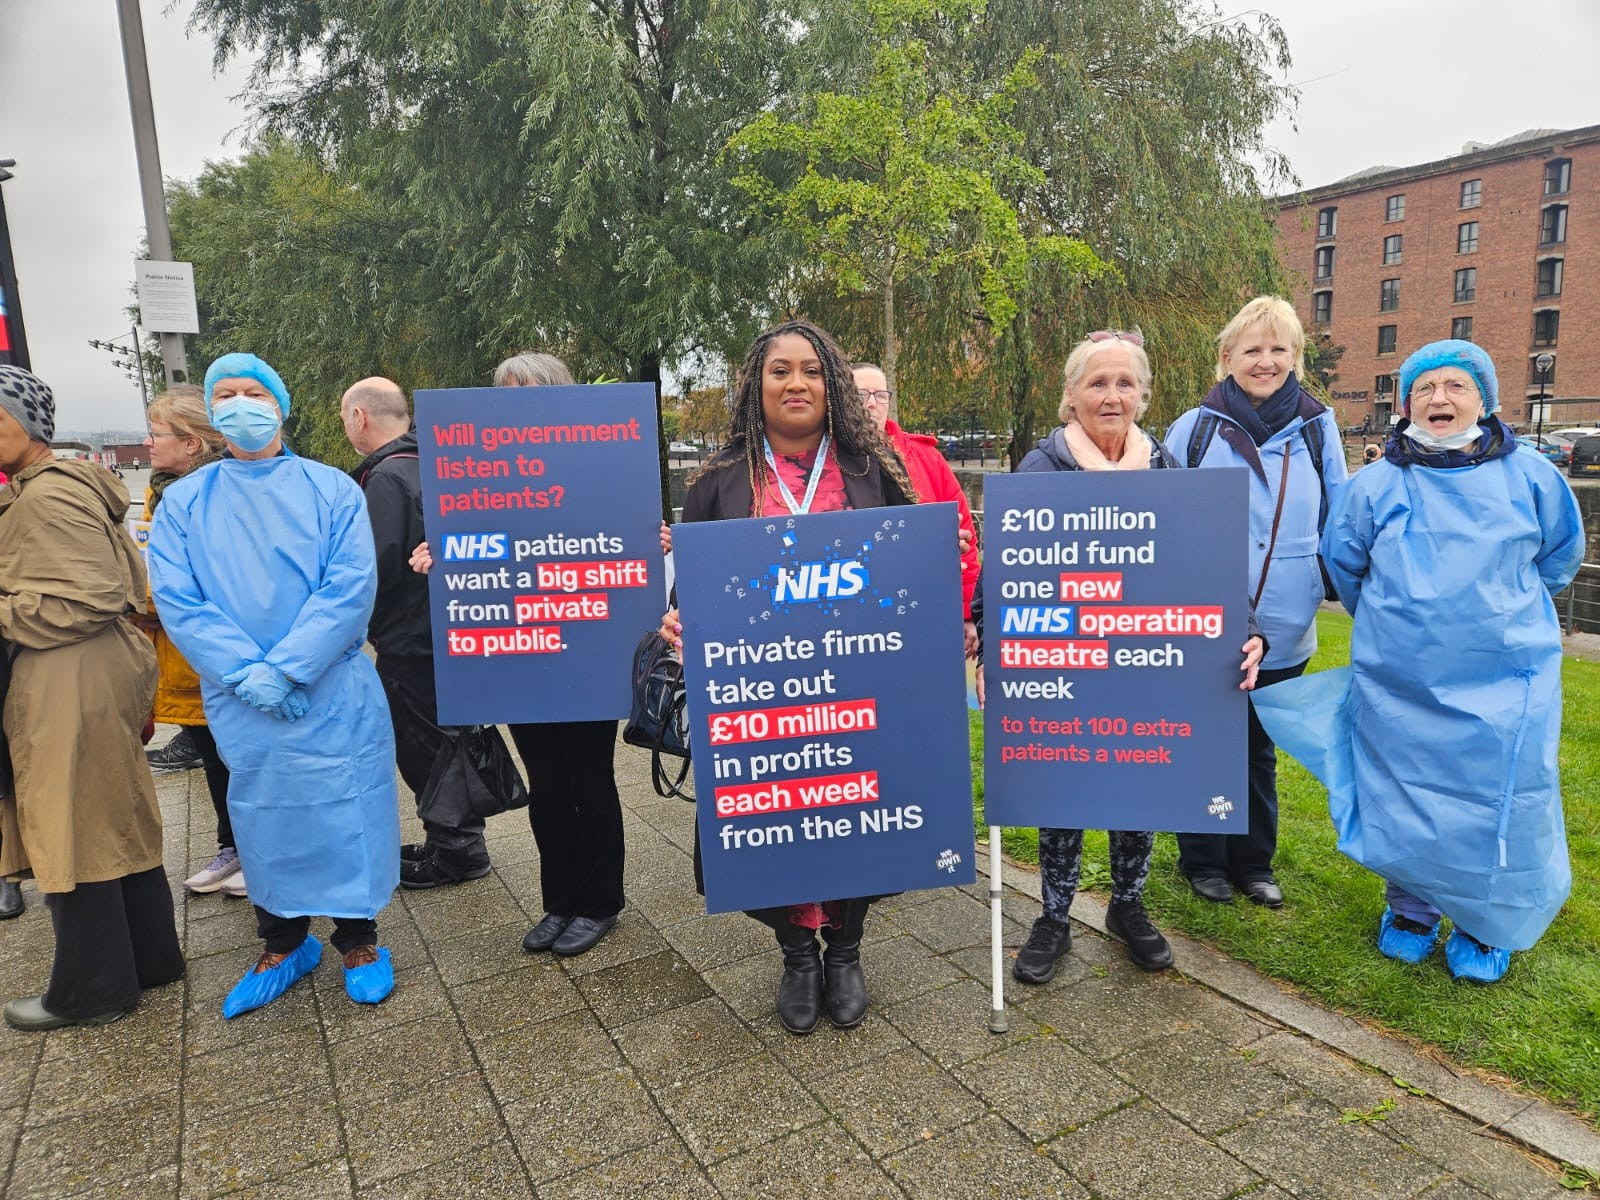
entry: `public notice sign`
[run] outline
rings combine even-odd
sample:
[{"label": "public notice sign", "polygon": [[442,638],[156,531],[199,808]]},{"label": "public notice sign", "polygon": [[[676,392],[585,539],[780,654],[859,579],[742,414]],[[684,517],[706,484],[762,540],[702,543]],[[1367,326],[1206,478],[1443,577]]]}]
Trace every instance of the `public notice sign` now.
[{"label": "public notice sign", "polygon": [[985,814],[992,825],[1224,833],[1246,832],[1246,694],[1238,689],[1247,625],[1247,474],[1244,468],[1131,472],[1058,472],[986,477],[985,483],[984,644]]},{"label": "public notice sign", "polygon": [[673,533],[707,910],[716,912],[857,897],[970,882],[975,878],[956,505],[938,504],[677,525]]},{"label": "public notice sign", "polygon": [[415,401],[425,525],[434,562],[429,587],[439,719],[444,725],[623,719],[630,708],[632,651],[643,633],[658,626],[665,603],[660,544],[660,485],[653,387],[646,384],[418,390]]}]

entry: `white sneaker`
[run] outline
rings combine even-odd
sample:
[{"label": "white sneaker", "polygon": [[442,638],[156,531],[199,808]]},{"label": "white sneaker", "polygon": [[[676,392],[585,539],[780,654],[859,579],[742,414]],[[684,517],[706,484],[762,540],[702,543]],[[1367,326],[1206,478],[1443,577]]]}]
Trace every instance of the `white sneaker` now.
[{"label": "white sneaker", "polygon": [[222,895],[237,898],[248,898],[247,886],[244,872],[242,866],[219,885],[219,889]]},{"label": "white sneaker", "polygon": [[213,893],[223,888],[224,881],[239,872],[241,868],[236,849],[232,847],[223,847],[205,867],[184,881],[184,887],[192,893],[201,894]]}]

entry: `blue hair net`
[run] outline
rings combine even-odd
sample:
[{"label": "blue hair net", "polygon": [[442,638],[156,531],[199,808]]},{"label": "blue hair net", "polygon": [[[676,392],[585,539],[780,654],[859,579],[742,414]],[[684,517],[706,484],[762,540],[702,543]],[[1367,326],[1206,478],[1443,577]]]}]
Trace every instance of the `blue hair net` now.
[{"label": "blue hair net", "polygon": [[290,396],[281,378],[272,366],[253,354],[235,352],[221,356],[211,364],[206,373],[204,381],[204,390],[208,416],[211,412],[211,398],[215,384],[223,378],[251,378],[262,384],[277,399],[284,417],[288,417],[291,407]]},{"label": "blue hair net", "polygon": [[1419,374],[1442,367],[1456,367],[1464,370],[1474,378],[1481,393],[1485,415],[1494,413],[1498,407],[1497,375],[1492,361],[1486,352],[1474,343],[1461,340],[1442,340],[1425,345],[1410,355],[1402,364],[1400,378],[1400,395],[1408,412],[1412,385]]}]

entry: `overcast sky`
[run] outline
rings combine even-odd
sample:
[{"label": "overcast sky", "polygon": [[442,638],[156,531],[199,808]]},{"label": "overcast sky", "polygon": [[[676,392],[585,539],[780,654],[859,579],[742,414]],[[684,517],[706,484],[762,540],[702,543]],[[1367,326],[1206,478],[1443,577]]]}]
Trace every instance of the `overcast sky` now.
[{"label": "overcast sky", "polygon": [[[5,27],[0,43],[0,158],[16,158],[15,178],[4,185],[34,369],[55,388],[62,429],[139,429],[143,424],[137,389],[86,341],[126,333],[134,251],[144,233],[120,43],[113,0],[0,0]],[[1458,154],[1466,140],[1493,142],[1530,128],[1600,125],[1600,1],[1546,0],[1529,9],[1511,0],[1268,0],[1258,6],[1283,22],[1295,61],[1288,79],[1302,90],[1296,119],[1272,127],[1271,142],[1287,153],[1304,187],[1324,184],[1375,164],[1408,165]],[[146,0],[144,14],[163,170],[168,177],[192,178],[208,160],[235,156],[241,148],[246,68],[236,64],[221,78],[212,76],[210,46],[184,34],[190,3]]]}]

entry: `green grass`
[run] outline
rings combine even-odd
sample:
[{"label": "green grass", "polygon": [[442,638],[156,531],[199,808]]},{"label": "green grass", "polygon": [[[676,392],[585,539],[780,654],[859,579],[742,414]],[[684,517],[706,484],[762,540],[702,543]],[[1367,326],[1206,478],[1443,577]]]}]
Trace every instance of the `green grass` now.
[{"label": "green grass", "polygon": [[[1336,1007],[1438,1047],[1455,1060],[1507,1076],[1582,1114],[1600,1128],[1600,844],[1600,665],[1569,659],[1564,662],[1564,721],[1560,757],[1564,802],[1574,882],[1572,895],[1550,930],[1532,950],[1514,955],[1511,970],[1500,984],[1484,988],[1455,983],[1444,968],[1442,950],[1418,967],[1391,962],[1377,952],[1374,939],[1383,904],[1381,881],[1337,852],[1323,787],[1294,761],[1280,755],[1280,830],[1276,872],[1289,900],[1284,909],[1269,911],[1242,901],[1222,907],[1195,898],[1177,871],[1175,839],[1160,835],[1145,899],[1158,923],[1204,941]],[[1349,661],[1349,618],[1325,613],[1319,617],[1319,650],[1310,669],[1327,669]],[[1104,834],[1086,837],[1084,887],[1106,887]],[[975,823],[982,830],[982,731],[980,714],[972,714]],[[1038,862],[1035,830],[1006,830],[1002,846],[1021,862]]]}]

